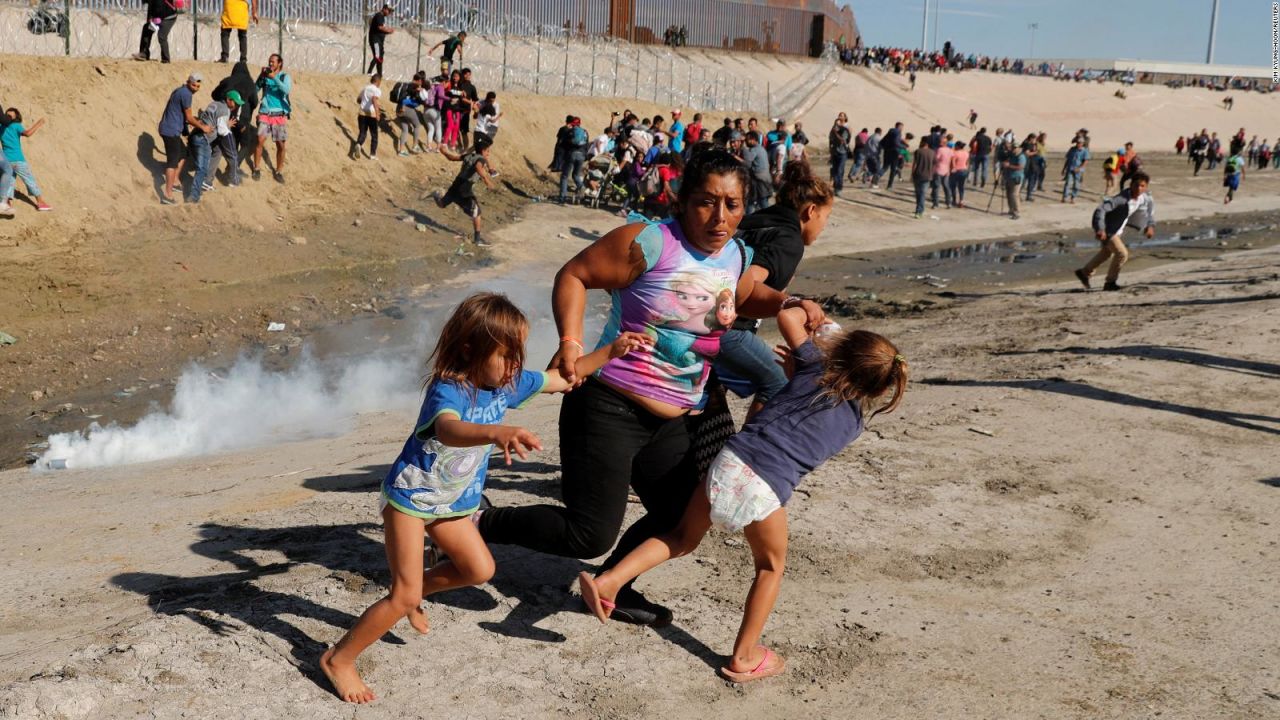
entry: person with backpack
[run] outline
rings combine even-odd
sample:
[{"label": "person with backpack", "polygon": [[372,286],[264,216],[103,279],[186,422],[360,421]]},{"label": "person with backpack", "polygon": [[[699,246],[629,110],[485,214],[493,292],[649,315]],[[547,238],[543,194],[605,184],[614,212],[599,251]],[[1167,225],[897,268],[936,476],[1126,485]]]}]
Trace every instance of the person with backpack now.
[{"label": "person with backpack", "polygon": [[585,188],[583,176],[583,167],[586,161],[586,150],[590,143],[590,138],[585,128],[582,127],[580,118],[574,116],[568,126],[569,130],[565,137],[564,154],[564,161],[560,175],[558,203],[565,203],[569,201],[567,196],[569,180],[571,176],[575,184],[575,201],[580,198]]},{"label": "person with backpack", "polygon": [[290,97],[292,82],[290,75],[283,71],[283,58],[274,52],[268,59],[268,65],[263,68],[255,84],[260,92],[261,102],[258,118],[258,140],[255,146],[251,177],[256,181],[261,177],[262,154],[268,138],[275,142],[276,158],[273,178],[282,185],[285,181],[283,172],[285,164],[288,120],[291,115]]},{"label": "person with backpack", "polygon": [[911,135],[904,135],[902,122],[896,122],[893,128],[889,129],[880,141],[881,151],[883,155],[883,167],[881,172],[888,175],[885,189],[892,189],[895,178],[899,176],[905,164],[904,155],[909,154],[908,143]]},{"label": "person with backpack", "polygon": [[671,151],[660,156],[648,172],[656,176],[649,189],[654,190],[646,196],[644,208],[647,215],[652,218],[664,218],[669,216],[679,188],[684,165],[683,156],[678,153]]},{"label": "person with backpack", "polygon": [[1104,180],[1105,184],[1104,191],[1104,196],[1110,195],[1115,187],[1117,178],[1123,170],[1125,149],[1120,147],[1117,151],[1106,158],[1103,163]]},{"label": "person with backpack", "polygon": [[1142,171],[1143,162],[1134,149],[1132,141],[1125,144],[1125,159],[1123,171],[1119,184],[1119,189],[1123,190],[1136,174]]},{"label": "person with backpack", "polygon": [[1223,186],[1227,188],[1227,192],[1224,201],[1224,205],[1233,201],[1235,192],[1239,190],[1241,181],[1242,181],[1245,173],[1245,159],[1238,153],[1229,156],[1224,165],[1224,177]]},{"label": "person with backpack", "polygon": [[255,25],[259,23],[258,6],[258,0],[224,0],[221,18],[220,41],[221,52],[218,63],[227,63],[229,56],[230,35],[233,29],[237,32],[239,49],[239,62],[247,62],[247,30],[251,20]]},{"label": "person with backpack", "polygon": [[390,100],[395,104],[397,123],[400,129],[398,155],[404,157],[426,151],[426,149],[419,137],[422,124],[420,109],[426,105],[427,95],[423,85],[423,76],[419,73],[409,83],[397,82],[393,87]]}]

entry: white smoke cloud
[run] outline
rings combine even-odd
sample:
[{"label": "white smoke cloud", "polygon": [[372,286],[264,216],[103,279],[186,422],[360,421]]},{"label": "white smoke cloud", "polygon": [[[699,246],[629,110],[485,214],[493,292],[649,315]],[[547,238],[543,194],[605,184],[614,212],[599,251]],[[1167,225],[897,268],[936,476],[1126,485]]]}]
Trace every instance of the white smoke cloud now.
[{"label": "white smoke cloud", "polygon": [[[398,325],[417,336],[400,351],[357,357],[345,356],[322,362],[305,353],[297,365],[285,371],[272,371],[264,366],[261,358],[242,357],[223,375],[197,363],[186,368],[177,382],[169,408],[153,411],[131,426],[91,424],[86,430],[50,436],[48,449],[35,464],[35,470],[91,468],[196,456],[308,438],[340,435],[352,427],[355,414],[366,412],[416,408],[420,404],[426,357],[434,345],[438,330],[457,301],[442,304],[422,320],[411,320]],[[485,289],[506,292],[530,319],[531,329],[526,361],[531,369],[541,369],[554,352],[558,339],[548,311],[548,289],[513,283],[490,283]],[[589,311],[588,324],[599,327],[599,319]],[[366,340],[353,337],[348,344],[356,348]]]},{"label": "white smoke cloud", "polygon": [[58,434],[49,437],[49,448],[36,464],[36,469],[102,467],[208,454],[302,438],[337,435],[350,429],[353,416],[361,412],[411,407],[417,398],[413,391],[421,374],[421,359],[373,357],[360,359],[343,368],[329,368],[309,357],[285,372],[272,372],[263,366],[261,358],[240,358],[223,377],[198,364],[188,367],[178,379],[169,409],[150,413],[132,427],[92,425],[84,431]]}]

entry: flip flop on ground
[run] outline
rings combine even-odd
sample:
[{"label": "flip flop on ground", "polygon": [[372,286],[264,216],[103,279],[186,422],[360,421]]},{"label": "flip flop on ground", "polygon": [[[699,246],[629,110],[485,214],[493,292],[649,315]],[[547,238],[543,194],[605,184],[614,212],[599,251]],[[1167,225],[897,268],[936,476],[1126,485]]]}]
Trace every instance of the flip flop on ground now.
[{"label": "flip flop on ground", "polygon": [[601,596],[592,576],[584,571],[579,574],[579,581],[580,591],[584,602],[601,623],[606,623],[610,613],[615,607],[615,603]]},{"label": "flip flop on ground", "polygon": [[760,663],[751,671],[743,672],[737,672],[725,667],[720,668],[720,673],[724,678],[736,683],[746,683],[760,680],[782,674],[785,669],[785,661],[781,656],[765,647],[760,646],[764,651],[764,656]]}]

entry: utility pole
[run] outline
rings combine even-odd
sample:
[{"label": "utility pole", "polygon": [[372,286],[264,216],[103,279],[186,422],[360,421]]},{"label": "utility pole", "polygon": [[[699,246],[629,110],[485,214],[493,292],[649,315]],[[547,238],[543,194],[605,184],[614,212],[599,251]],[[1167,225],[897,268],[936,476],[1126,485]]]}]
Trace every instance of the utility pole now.
[{"label": "utility pole", "polygon": [[1220,0],[1214,0],[1212,10],[1207,53],[1206,60],[1206,64],[1213,64],[1214,60],[1214,56],[1216,33],[1216,28],[1218,17]]},{"label": "utility pole", "polygon": [[1035,33],[1039,26],[1039,23],[1029,23],[1027,27],[1031,31],[1030,50],[1028,55],[1028,59],[1034,58],[1034,47]]},{"label": "utility pole", "polygon": [[935,51],[941,47],[938,42],[938,28],[940,21],[940,0],[935,0],[934,7],[934,24],[933,47]]},{"label": "utility pole", "polygon": [[923,5],[922,37],[920,47],[921,51],[927,50],[928,16],[929,18],[929,0],[924,0]]}]

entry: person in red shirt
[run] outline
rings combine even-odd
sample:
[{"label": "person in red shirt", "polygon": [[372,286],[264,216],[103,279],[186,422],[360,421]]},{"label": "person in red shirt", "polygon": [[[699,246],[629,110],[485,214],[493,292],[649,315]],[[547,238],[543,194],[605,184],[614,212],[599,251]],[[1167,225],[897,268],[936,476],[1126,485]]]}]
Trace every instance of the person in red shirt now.
[{"label": "person in red shirt", "polygon": [[680,154],[672,152],[661,155],[656,161],[661,190],[645,200],[645,213],[651,217],[664,218],[669,215],[678,192],[680,179],[684,168],[684,161]]},{"label": "person in red shirt", "polygon": [[693,120],[685,129],[684,147],[686,158],[692,150],[692,145],[700,141],[703,128],[702,113],[694,113]]}]

